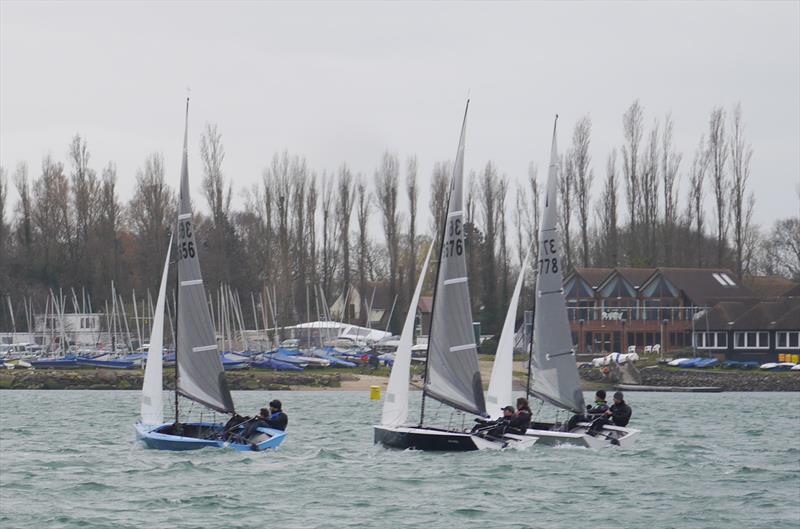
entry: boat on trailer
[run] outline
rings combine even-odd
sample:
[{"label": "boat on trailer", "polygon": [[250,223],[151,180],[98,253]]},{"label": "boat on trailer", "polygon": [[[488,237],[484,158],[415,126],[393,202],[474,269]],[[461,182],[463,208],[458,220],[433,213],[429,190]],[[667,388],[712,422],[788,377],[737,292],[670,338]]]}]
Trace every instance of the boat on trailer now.
[{"label": "boat on trailer", "polygon": [[[539,227],[537,250],[538,255],[533,338],[528,375],[527,394],[563,410],[581,415],[586,412],[567,313],[566,303],[563,290],[562,242],[558,229],[558,213],[557,186],[559,167],[556,137],[556,125],[554,124],[550,163],[541,220]],[[563,423],[534,422],[526,432],[527,436],[537,437],[540,445],[553,445],[568,444],[594,448],[616,445],[625,447],[631,446],[639,434],[639,430],[607,424],[599,428],[588,422],[579,422],[567,432]],[[502,375],[508,377],[510,387],[511,372],[507,370]]]},{"label": "boat on trailer", "polygon": [[278,447],[287,436],[284,431],[261,427],[248,431],[248,421],[238,423],[226,429],[227,424],[214,422],[180,422],[180,395],[216,412],[235,416],[234,404],[227,383],[205,294],[192,221],[187,162],[188,100],[183,149],[177,236],[177,288],[174,421],[165,423],[163,415],[163,335],[165,302],[172,243],[171,237],[161,281],[146,364],[141,403],[141,421],[135,425],[137,437],[149,448],[168,450],[191,450],[209,447],[259,451]]},{"label": "boat on trailer", "polygon": [[523,448],[535,444],[535,438],[526,436],[495,435],[492,428],[484,428],[478,431],[445,429],[425,424],[425,398],[434,399],[458,411],[482,417],[487,417],[473,328],[466,266],[463,227],[463,157],[467,110],[465,112],[448,200],[446,221],[443,226],[433,301],[432,319],[427,351],[426,373],[419,424],[408,424],[409,397],[409,380],[416,310],[430,259],[432,247],[425,259],[406,318],[391,371],[380,424],[374,426],[374,442],[389,448],[435,451],[469,451],[512,447]]}]

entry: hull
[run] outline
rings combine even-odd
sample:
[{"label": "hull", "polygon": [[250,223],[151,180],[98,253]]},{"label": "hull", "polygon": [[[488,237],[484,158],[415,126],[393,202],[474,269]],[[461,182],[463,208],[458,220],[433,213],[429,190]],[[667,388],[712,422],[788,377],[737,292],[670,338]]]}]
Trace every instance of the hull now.
[{"label": "hull", "polygon": [[119,360],[101,360],[90,358],[78,358],[76,361],[78,366],[97,367],[111,369],[132,369],[136,367],[136,365],[133,361]]},{"label": "hull", "polygon": [[398,427],[374,426],[374,443],[388,448],[446,452],[459,451],[470,451],[492,449],[501,449],[513,445],[520,448],[531,446],[536,442],[536,438],[525,436],[510,436],[499,442],[468,433],[448,431],[434,428],[403,426]]},{"label": "hull", "polygon": [[628,448],[633,446],[641,431],[630,428],[606,425],[595,436],[587,433],[591,423],[579,423],[577,428],[570,432],[547,429],[547,425],[538,423],[526,431],[526,436],[538,438],[538,445],[555,446],[565,445],[578,446],[586,448],[602,448],[612,446],[619,446],[623,448]]},{"label": "hull", "polygon": [[205,448],[229,448],[239,451],[262,451],[278,447],[285,440],[286,432],[267,428],[258,428],[257,433],[250,438],[250,442],[246,443],[220,439],[218,435],[222,430],[223,425],[216,423],[191,423],[183,424],[184,434],[180,435],[173,433],[173,423],[167,423],[155,426],[149,426],[139,423],[135,425],[137,439],[144,443],[146,447],[153,449],[178,451],[195,450]]}]

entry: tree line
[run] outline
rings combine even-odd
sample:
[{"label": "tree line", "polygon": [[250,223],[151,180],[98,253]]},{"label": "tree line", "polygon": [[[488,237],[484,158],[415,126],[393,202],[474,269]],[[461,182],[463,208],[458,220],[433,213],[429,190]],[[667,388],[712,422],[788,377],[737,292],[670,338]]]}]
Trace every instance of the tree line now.
[{"label": "tree line", "polygon": [[[277,319],[286,324],[320,316],[318,295],[329,304],[351,285],[366,295],[374,282],[382,282],[398,305],[390,327],[397,332],[414,287],[432,233],[439,233],[445,212],[452,162],[444,159],[429,169],[430,185],[420,189],[417,159],[386,151],[372,174],[355,173],[345,162],[334,170],[314,170],[302,156],[283,151],[274,155],[255,184],[240,190],[243,205],[233,208],[234,178],[224,173],[225,147],[217,125],[206,124],[200,142],[202,195],[206,209],[195,213],[205,283],[212,292],[222,283],[242,292],[259,292],[267,285],[277,301]],[[753,223],[755,196],[750,187],[753,150],[747,139],[741,107],[714,108],[690,158],[675,149],[672,116],[646,119],[644,107],[636,100],[621,115],[621,143],[597,163],[592,157],[592,119],[586,114],[571,127],[571,139],[561,158],[560,215],[567,267],[662,266],[725,266],[739,274],[780,274],[800,281],[800,215],[778,219],[770,229]],[[118,196],[116,164],[93,165],[87,139],[77,134],[68,145],[65,162],[45,155],[35,177],[26,162],[19,162],[12,174],[0,169],[0,292],[11,300],[44,299],[50,288],[81,287],[99,308],[110,298],[112,280],[118,292],[155,292],[175,218],[177,194],[166,178],[163,155],[150,152],[136,171],[134,195],[125,201]],[[468,173],[465,234],[475,313],[487,333],[500,330],[513,280],[537,232],[543,179],[532,161],[524,178],[511,178],[491,161]],[[430,226],[419,225],[420,207],[429,208]],[[14,186],[19,200],[8,205],[8,186]],[[0,322],[7,329],[11,320],[6,310]]]}]

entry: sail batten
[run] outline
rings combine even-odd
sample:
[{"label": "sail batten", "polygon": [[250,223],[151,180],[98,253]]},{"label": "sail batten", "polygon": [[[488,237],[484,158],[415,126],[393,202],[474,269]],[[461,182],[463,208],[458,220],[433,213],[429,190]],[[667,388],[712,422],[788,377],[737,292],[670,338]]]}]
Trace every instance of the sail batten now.
[{"label": "sail batten", "polygon": [[534,319],[533,348],[530,378],[532,382],[529,393],[542,400],[561,408],[581,413],[585,410],[563,290],[562,240],[559,234],[558,223],[557,185],[559,170],[555,124],[554,126],[550,163],[538,238],[537,250],[538,258],[537,262],[536,303]]},{"label": "sail batten", "polygon": [[188,133],[188,105],[187,101],[187,126],[185,131],[181,170],[180,199],[177,229],[178,286],[177,345],[178,393],[190,399],[219,412],[234,413],[234,407],[218,351],[217,342],[205,295],[203,283],[192,217],[191,199],[189,190],[187,145]]},{"label": "sail batten", "polygon": [[466,121],[469,102],[467,102],[453,172],[447,208],[447,214],[441,237],[437,282],[435,286],[433,312],[429,341],[427,375],[424,390],[426,395],[457,409],[482,416],[486,415],[485,404],[473,328],[465,250],[463,207],[463,173]]}]

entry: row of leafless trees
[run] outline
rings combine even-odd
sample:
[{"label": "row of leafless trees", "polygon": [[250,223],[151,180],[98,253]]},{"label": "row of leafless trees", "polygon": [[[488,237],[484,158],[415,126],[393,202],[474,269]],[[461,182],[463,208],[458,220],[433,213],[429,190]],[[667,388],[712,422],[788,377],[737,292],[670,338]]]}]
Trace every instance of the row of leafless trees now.
[{"label": "row of leafless trees", "polygon": [[[196,215],[203,267],[209,290],[223,283],[243,292],[258,291],[268,284],[276,296],[280,322],[320,317],[320,297],[329,304],[351,286],[368,296],[374,282],[384,282],[390,300],[397,299],[393,328],[398,328],[432,232],[438,234],[444,214],[452,163],[439,161],[431,168],[429,189],[419,189],[417,159],[386,152],[372,175],[356,174],[344,163],[336,171],[313,171],[302,157],[285,152],[274,155],[257,184],[241,191],[245,196],[242,208],[232,207],[233,179],[224,172],[225,149],[218,127],[207,125],[200,140],[202,187],[206,213]],[[741,108],[711,110],[708,131],[701,136],[689,164],[673,146],[673,118],[646,120],[644,109],[637,100],[622,114],[622,143],[603,160],[604,175],[597,184],[591,146],[592,123],[588,115],[575,122],[570,143],[563,155],[560,187],[562,228],[566,239],[566,261],[572,266],[727,266],[739,274],[766,272],[800,278],[800,233],[798,217],[779,220],[772,231],[761,233],[752,221],[754,198],[748,188],[752,150],[746,140]],[[66,164],[45,156],[38,177],[30,177],[28,164],[20,162],[11,176],[0,176],[0,291],[16,298],[44,293],[51,287],[83,286],[98,306],[109,297],[112,279],[120,292],[156,290],[175,210],[175,192],[167,183],[162,155],[149,154],[136,172],[135,194],[124,204],[116,193],[116,168],[112,162],[96,173],[85,138],[76,135],[69,145]],[[525,178],[510,179],[490,161],[482,169],[469,172],[466,203],[468,256],[476,315],[490,332],[500,327],[514,277],[538,229],[540,178],[533,162]],[[427,193],[431,225],[420,226],[420,196]],[[19,198],[11,209],[7,202],[9,184],[15,187]]]}]

